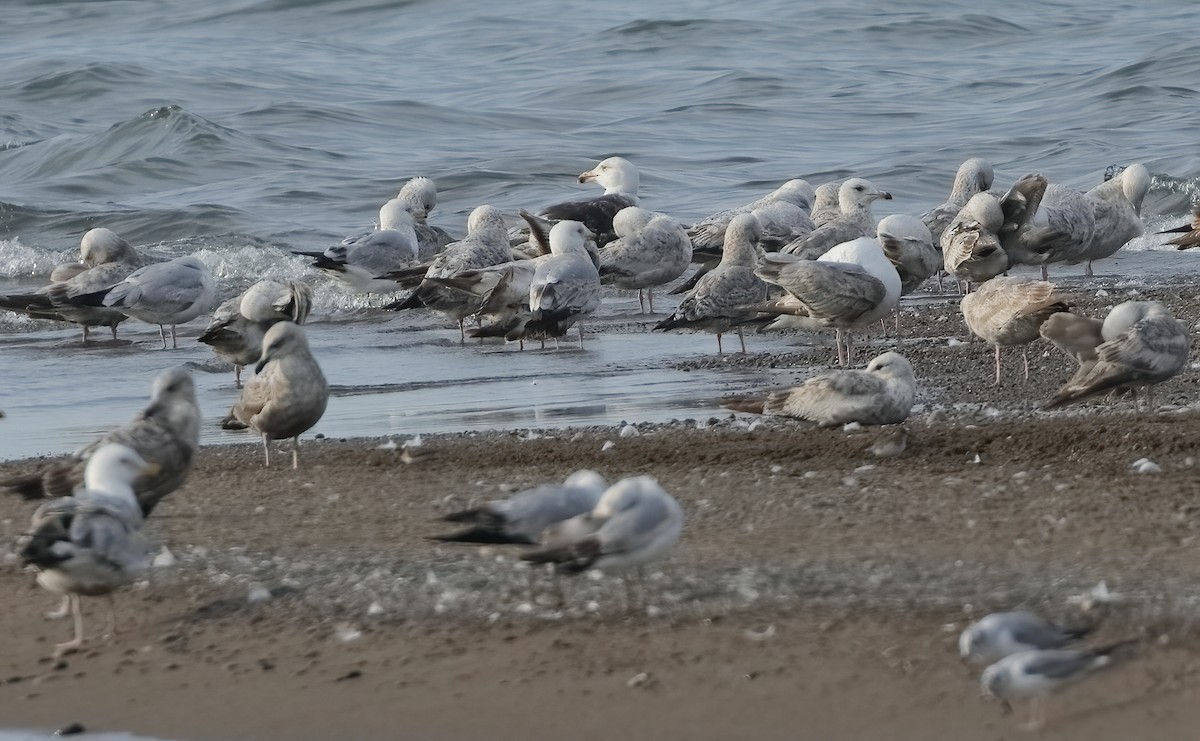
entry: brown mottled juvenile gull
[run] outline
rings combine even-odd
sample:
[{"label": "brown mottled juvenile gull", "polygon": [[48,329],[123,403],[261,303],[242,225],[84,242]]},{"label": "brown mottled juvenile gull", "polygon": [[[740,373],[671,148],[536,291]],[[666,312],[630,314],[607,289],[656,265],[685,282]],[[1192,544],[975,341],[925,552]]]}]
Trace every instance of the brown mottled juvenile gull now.
[{"label": "brown mottled juvenile gull", "polygon": [[944,270],[957,281],[966,283],[968,292],[972,283],[982,283],[1006,271],[1009,266],[1009,258],[1002,248],[999,234],[1005,223],[1005,218],[1000,199],[990,193],[979,193],[973,196],[943,232],[940,240]]},{"label": "brown mottled juvenile gull", "polygon": [[81,326],[83,331],[83,344],[87,343],[91,326],[108,326],[115,341],[117,325],[128,317],[119,310],[95,305],[94,295],[117,284],[149,261],[125,240],[107,228],[92,228],[82,237],[80,248],[80,262],[56,266],[50,277],[51,283],[30,294],[14,294],[0,297],[0,307],[35,318],[69,322]]},{"label": "brown mottled juvenile gull", "polygon": [[725,234],[722,260],[716,268],[704,275],[692,290],[682,301],[674,313],[657,324],[654,329],[665,330],[680,328],[693,328],[717,334],[718,352],[723,352],[720,336],[736,326],[743,353],[745,348],[741,324],[755,317],[757,313],[753,307],[766,300],[768,286],[754,273],[758,253],[757,243],[761,235],[761,229],[756,217],[751,214],[739,214],[731,220]]},{"label": "brown mottled juvenile gull", "polygon": [[650,309],[653,313],[653,288],[667,283],[679,277],[689,265],[692,257],[692,244],[683,228],[674,219],[634,206],[620,210],[614,219],[613,228],[618,237],[599,249],[601,283],[616,285],[621,288],[638,291],[639,305],[644,313],[647,304],[643,299],[643,289]]},{"label": "brown mottled juvenile gull", "polygon": [[1047,318],[1038,330],[1041,336],[1081,365],[1094,362],[1097,358],[1097,349],[1104,341],[1102,333],[1103,321],[1065,312],[1058,312]]},{"label": "brown mottled juvenile gull", "polygon": [[1033,174],[1024,177],[1016,183],[1005,198],[1005,224],[1001,234],[1001,243],[1012,264],[1036,265],[1041,267],[1043,281],[1047,278],[1047,264],[1054,262],[1077,262],[1082,259],[1095,234],[1095,216],[1092,205],[1084,194],[1071,188],[1057,184],[1051,184],[1041,175]]},{"label": "brown mottled juvenile gull", "polygon": [[261,355],[263,337],[269,328],[281,320],[303,324],[311,308],[312,292],[308,285],[300,281],[267,279],[257,282],[241,294],[222,303],[214,312],[213,319],[197,341],[211,346],[216,353],[234,363],[236,387],[241,387],[240,375],[243,366],[258,362]]},{"label": "brown mottled juvenile gull", "polygon": [[1093,362],[1084,362],[1072,377],[1043,408],[1051,409],[1114,390],[1146,388],[1148,409],[1154,410],[1152,386],[1169,379],[1186,368],[1190,346],[1190,338],[1186,325],[1175,319],[1161,303],[1154,301],[1129,301],[1114,307],[1105,318],[1101,331],[1104,342],[1096,348],[1097,359]]},{"label": "brown mottled juvenile gull", "polygon": [[960,309],[970,331],[995,347],[995,385],[1001,385],[1001,346],[1022,345],[1026,381],[1028,376],[1027,344],[1039,338],[1039,328],[1052,314],[1068,311],[1067,297],[1058,291],[1055,284],[1024,277],[996,277],[980,285],[977,290],[963,297]]},{"label": "brown mottled juvenile gull", "polygon": [[20,474],[1,481],[0,485],[27,499],[70,496],[83,482],[87,463],[96,451],[106,445],[116,443],[132,448],[145,460],[158,466],[155,475],[136,479],[134,489],[143,514],[147,517],[161,499],[182,486],[189,474],[199,442],[201,414],[196,401],[194,384],[190,372],[181,366],[162,371],[154,380],[149,404],[131,422],[107,432],[66,459],[50,461],[29,474]]},{"label": "brown mottled juvenile gull", "polygon": [[256,431],[263,438],[266,466],[270,467],[269,440],[293,438],[293,469],[298,468],[299,435],[317,423],[324,413],[329,397],[328,384],[310,350],[303,330],[299,325],[289,322],[280,322],[271,327],[264,336],[262,356],[256,368],[256,375],[247,382],[232,411],[234,418]]},{"label": "brown mottled juvenile gull", "polygon": [[1145,228],[1140,216],[1142,203],[1151,186],[1151,177],[1147,169],[1141,164],[1132,164],[1111,179],[1087,191],[1085,197],[1093,210],[1094,228],[1091,240],[1079,258],[1086,260],[1085,276],[1093,276],[1092,261],[1110,257],[1131,240],[1142,234]]},{"label": "brown mottled juvenile gull", "polygon": [[946,201],[922,215],[921,220],[929,230],[935,243],[939,242],[942,234],[971,198],[976,194],[990,189],[994,178],[993,168],[988,162],[980,158],[971,158],[961,164],[957,171],[949,196]]},{"label": "brown mottled juvenile gull", "polygon": [[1176,245],[1179,251],[1200,245],[1200,202],[1192,207],[1192,219],[1190,223],[1160,232],[1158,234],[1180,234],[1180,236],[1170,240],[1165,244]]},{"label": "brown mottled juvenile gull", "polygon": [[875,200],[892,198],[891,194],[879,190],[869,181],[859,178],[853,178],[842,183],[838,192],[840,216],[786,245],[780,251],[787,254],[794,254],[806,259],[815,259],[836,245],[866,236],[874,236],[876,223],[871,211],[871,205]]},{"label": "brown mottled juvenile gull", "polygon": [[136,481],[156,474],[157,464],[147,462],[130,447],[110,442],[98,448],[86,465],[83,487],[72,496],[54,499],[42,505],[33,515],[30,533],[20,552],[21,561],[38,569],[37,582],[50,592],[64,595],[74,619],[74,639],[56,646],[55,657],[83,646],[84,636],[80,596],[110,596],[110,632],[115,632],[115,614],[112,610],[111,592],[137,578],[146,569],[147,544],[141,530],[143,519],[133,487]]},{"label": "brown mottled juvenile gull", "polygon": [[836,426],[853,422],[865,425],[884,425],[901,423],[909,417],[915,395],[915,380],[910,362],[898,352],[886,352],[872,359],[864,370],[836,370],[813,377],[800,386],[784,391],[771,393],[766,399],[722,399],[722,405],[737,411],[790,417],[810,421],[822,426]]},{"label": "brown mottled juvenile gull", "polygon": [[794,217],[798,223],[792,225],[796,232],[793,237],[810,232],[814,228],[809,214],[816,196],[813,187],[804,179],[794,179],[788,181],[765,196],[748,204],[720,211],[697,222],[687,229],[687,233],[692,242],[693,247],[698,253],[717,255],[723,244],[725,230],[732,218],[741,213],[749,213],[774,203],[788,203],[801,209],[800,214]]}]

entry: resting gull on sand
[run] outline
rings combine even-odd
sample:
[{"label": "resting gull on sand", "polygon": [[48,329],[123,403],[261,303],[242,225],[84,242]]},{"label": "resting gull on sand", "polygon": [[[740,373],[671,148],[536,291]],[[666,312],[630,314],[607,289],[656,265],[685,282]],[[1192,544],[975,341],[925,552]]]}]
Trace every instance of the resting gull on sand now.
[{"label": "resting gull on sand", "polygon": [[459,511],[446,516],[443,521],[468,525],[467,529],[454,533],[433,537],[437,541],[504,544],[538,544],[545,529],[557,523],[592,511],[608,486],[604,478],[594,471],[583,469],[572,474],[561,484],[545,484],[518,493],[508,499],[489,502],[483,506]]},{"label": "resting gull on sand", "polygon": [[959,642],[960,656],[965,660],[980,663],[993,663],[1015,653],[1032,650],[1062,649],[1094,632],[1095,625],[1079,628],[1067,628],[1051,623],[1027,610],[989,614],[968,626],[960,635]]},{"label": "resting gull on sand", "polygon": [[972,197],[976,194],[990,189],[994,179],[993,168],[988,162],[980,158],[971,158],[961,164],[957,171],[949,196],[946,201],[922,215],[921,219],[928,228],[935,243],[939,242],[942,234]]},{"label": "resting gull on sand", "polygon": [[303,329],[292,322],[280,322],[271,327],[264,336],[262,356],[256,368],[256,375],[247,382],[232,411],[232,416],[261,436],[264,444],[265,466],[270,467],[269,440],[293,438],[293,469],[298,468],[299,435],[317,423],[325,412],[329,395],[329,386],[310,350]]},{"label": "resting gull on sand", "polygon": [[1085,197],[1093,210],[1094,228],[1091,240],[1079,257],[1086,260],[1085,276],[1093,276],[1092,261],[1110,257],[1131,240],[1142,234],[1145,228],[1140,216],[1142,203],[1151,186],[1151,178],[1147,169],[1141,164],[1132,164],[1111,179],[1087,191]]},{"label": "resting gull on sand", "polygon": [[891,194],[879,190],[869,181],[859,178],[853,178],[842,183],[838,192],[840,216],[790,243],[781,249],[782,253],[797,255],[804,259],[814,259],[835,246],[861,237],[874,236],[876,223],[871,211],[871,204],[880,199],[892,199]]},{"label": "resting gull on sand", "polygon": [[234,363],[236,387],[241,387],[240,375],[243,367],[257,362],[261,355],[263,338],[267,330],[277,322],[286,321],[303,324],[311,308],[312,290],[307,284],[295,280],[283,281],[268,279],[257,282],[241,294],[224,302],[216,309],[209,325],[197,341],[210,345],[216,353]]},{"label": "resting gull on sand", "polygon": [[1114,307],[1105,318],[1101,331],[1104,342],[1096,347],[1096,359],[1091,362],[1083,362],[1078,370],[1042,409],[1052,409],[1116,389],[1126,390],[1147,389],[1147,410],[1154,411],[1152,386],[1167,380],[1181,372],[1187,364],[1191,338],[1186,325],[1175,319],[1161,303],[1154,301],[1129,301]]},{"label": "resting gull on sand", "polygon": [[995,347],[995,385],[1001,384],[1001,346],[1021,345],[1026,379],[1028,381],[1028,359],[1026,345],[1039,338],[1040,326],[1053,314],[1069,311],[1068,296],[1059,292],[1054,284],[1025,277],[1011,276],[993,278],[980,285],[977,290],[964,296],[959,305],[969,331]]},{"label": "resting gull on sand", "polygon": [[745,348],[741,323],[753,319],[757,313],[753,306],[763,303],[767,296],[767,285],[754,273],[758,252],[757,243],[762,232],[756,217],[751,214],[739,214],[732,219],[726,231],[721,262],[715,269],[705,274],[672,314],[655,326],[654,330],[667,330],[679,328],[697,329],[716,334],[719,354],[723,352],[721,335],[736,327],[743,354]]},{"label": "resting gull on sand", "polygon": [[328,248],[322,252],[294,252],[296,254],[315,258],[312,266],[330,275],[348,288],[363,293],[385,293],[397,290],[397,283],[387,277],[389,273],[413,264],[418,258],[420,249],[413,216],[408,209],[413,206],[399,199],[391,199],[379,209],[379,229],[350,236],[337,245]]},{"label": "resting gull on sand", "polygon": [[117,325],[127,319],[127,315],[115,309],[94,305],[93,295],[115,285],[149,262],[125,240],[107,228],[92,228],[82,237],[80,248],[80,262],[61,265],[55,268],[50,277],[51,283],[30,294],[14,294],[0,297],[0,308],[24,314],[33,318],[70,322],[82,326],[84,345],[88,341],[90,327],[109,326],[114,340],[117,336]]},{"label": "resting gull on sand", "polygon": [[674,281],[688,268],[692,257],[692,244],[683,228],[673,218],[630,205],[618,212],[613,222],[613,228],[618,237],[599,249],[601,282],[629,290],[637,290],[640,309],[645,312],[647,303],[653,313],[653,288]]},{"label": "resting gull on sand", "polygon": [[722,400],[722,405],[733,410],[761,414],[786,416],[813,422],[823,427],[836,426],[854,422],[864,425],[884,425],[901,423],[907,419],[914,402],[916,386],[911,365],[905,357],[895,352],[887,352],[872,359],[864,370],[835,370],[811,378],[802,385],[788,390],[770,394],[766,399],[734,398]]},{"label": "resting gull on sand", "polygon": [[1096,649],[1085,651],[1058,649],[1025,651],[1011,655],[987,667],[982,674],[980,684],[984,694],[1001,700],[1006,712],[1011,712],[1011,700],[1031,698],[1030,719],[1024,726],[1027,730],[1036,730],[1044,724],[1044,705],[1041,699],[1047,694],[1068,684],[1081,680],[1112,664],[1118,650],[1128,647],[1131,642],[1127,641]]},{"label": "resting gull on sand", "polygon": [[50,592],[64,595],[74,618],[74,639],[56,646],[55,657],[79,648],[85,643],[80,596],[108,595],[110,610],[110,633],[115,633],[115,615],[111,594],[118,588],[133,581],[145,570],[148,547],[141,530],[144,519],[133,489],[134,481],[157,474],[157,464],[147,462],[131,448],[117,444],[106,444],[95,451],[86,467],[83,487],[72,496],[52,500],[40,506],[32,517],[31,531],[20,552],[21,561],[38,569],[37,582]]},{"label": "resting gull on sand", "polygon": [[196,400],[194,383],[190,372],[181,366],[161,372],[154,380],[149,404],[128,423],[105,433],[64,460],[48,461],[32,473],[16,475],[0,481],[0,485],[27,499],[70,496],[83,483],[87,463],[100,448],[110,444],[119,444],[131,448],[146,461],[158,465],[155,475],[134,480],[134,489],[143,515],[148,516],[160,500],[183,485],[188,476],[199,444],[201,416]]}]

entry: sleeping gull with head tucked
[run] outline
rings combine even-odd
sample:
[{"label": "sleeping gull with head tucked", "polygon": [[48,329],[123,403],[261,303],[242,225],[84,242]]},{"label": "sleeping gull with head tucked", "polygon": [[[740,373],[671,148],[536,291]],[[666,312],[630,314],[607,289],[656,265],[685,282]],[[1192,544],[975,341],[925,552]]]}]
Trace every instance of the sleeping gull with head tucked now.
[{"label": "sleeping gull with head tucked", "polygon": [[217,308],[210,323],[197,341],[211,346],[216,353],[234,363],[236,387],[241,387],[240,375],[242,367],[257,362],[261,355],[263,338],[270,327],[283,320],[303,324],[311,308],[312,292],[307,284],[293,280],[283,281],[268,279],[257,282],[241,294],[226,301]]},{"label": "sleeping gull with head tucked", "polygon": [[583,469],[572,474],[561,484],[546,484],[522,491],[505,500],[492,501],[483,506],[459,511],[443,517],[443,521],[468,525],[467,529],[433,538],[445,542],[493,543],[502,544],[537,544],[546,528],[563,521],[592,511],[608,486],[604,478],[594,471]]},{"label": "sleeping gull with head tucked", "polygon": [[864,425],[884,425],[901,423],[908,418],[914,401],[916,386],[911,365],[905,357],[895,352],[887,352],[872,359],[864,370],[835,370],[811,378],[802,385],[785,391],[772,393],[766,398],[731,398],[722,400],[722,405],[733,410],[759,414],[786,416],[809,421],[824,427],[841,425],[854,422]]},{"label": "sleeping gull with head tucked", "polygon": [[1028,381],[1028,359],[1026,345],[1038,339],[1040,326],[1053,314],[1069,311],[1068,298],[1052,283],[1019,276],[995,277],[985,282],[975,291],[964,296],[960,306],[965,322],[972,333],[994,346],[995,366],[995,386],[1001,384],[1001,347],[1021,345],[1026,379]]},{"label": "sleeping gull with head tucked", "polygon": [[262,355],[256,367],[256,375],[245,384],[240,398],[233,407],[232,416],[258,433],[263,439],[266,466],[270,467],[269,440],[293,438],[293,469],[298,468],[299,435],[317,423],[325,412],[329,396],[328,383],[311,353],[303,330],[299,325],[289,322],[281,322],[272,326],[264,336]]},{"label": "sleeping gull with head tucked", "polygon": [[965,660],[980,663],[993,663],[1010,655],[1024,651],[1065,648],[1093,632],[1096,625],[1080,628],[1067,628],[1050,623],[1034,613],[1026,611],[992,613],[971,624],[960,634],[959,643],[960,656]]},{"label": "sleeping gull with head tucked", "polygon": [[838,191],[838,198],[840,213],[838,217],[784,246],[780,251],[786,254],[793,254],[805,259],[815,259],[837,245],[862,237],[874,235],[876,224],[871,212],[871,206],[876,200],[893,198],[890,194],[879,190],[869,181],[859,178],[853,178],[843,182]]},{"label": "sleeping gull with head tucked", "polygon": [[645,292],[650,312],[654,312],[652,288],[668,283],[677,278],[687,269],[692,257],[692,244],[683,228],[673,219],[633,205],[618,212],[613,222],[613,228],[618,237],[599,249],[601,283],[616,285],[621,288],[638,291],[639,305],[642,311],[646,310]]},{"label": "sleeping gull with head tucked", "polygon": [[194,382],[189,371],[181,366],[163,371],[154,379],[150,401],[129,423],[107,432],[65,460],[50,461],[29,474],[20,474],[1,481],[0,485],[27,499],[70,496],[83,482],[87,463],[100,448],[113,443],[133,448],[145,461],[158,465],[155,475],[138,478],[134,483],[134,489],[143,514],[147,517],[161,499],[184,484],[189,474],[199,443],[201,415],[196,399]]},{"label": "sleeping gull with head tucked", "polygon": [[49,591],[65,596],[74,619],[74,639],[56,646],[55,657],[83,646],[84,636],[80,596],[108,595],[110,602],[110,633],[115,633],[115,617],[111,595],[117,588],[131,582],[145,570],[148,546],[140,530],[144,521],[133,487],[135,481],[156,474],[158,465],[146,461],[131,448],[118,444],[107,444],[97,449],[86,466],[83,487],[72,496],[50,500],[33,514],[30,533],[20,552],[22,562],[38,569],[37,582]]},{"label": "sleeping gull with head tucked", "polygon": [[705,274],[679,305],[675,312],[657,324],[654,330],[667,330],[679,328],[700,329],[717,335],[718,352],[723,353],[721,335],[736,327],[743,353],[745,349],[743,333],[740,324],[755,318],[757,311],[753,308],[767,298],[767,285],[754,272],[758,251],[757,243],[761,234],[761,228],[756,217],[746,212],[736,216],[731,220],[725,234],[722,260],[715,269]]}]

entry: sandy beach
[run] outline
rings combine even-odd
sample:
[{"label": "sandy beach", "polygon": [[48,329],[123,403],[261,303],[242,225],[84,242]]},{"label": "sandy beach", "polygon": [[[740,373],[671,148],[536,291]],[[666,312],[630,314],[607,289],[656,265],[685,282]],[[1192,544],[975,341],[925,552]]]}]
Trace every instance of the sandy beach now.
[{"label": "sandy beach", "polygon": [[[259,446],[204,446],[188,484],[170,496],[146,524],[159,558],[146,580],[118,594],[121,633],[58,661],[48,658],[71,626],[41,617],[56,604],[10,554],[0,572],[0,628],[9,638],[0,661],[0,716],[5,726],[52,729],[77,721],[90,730],[122,730],[170,739],[497,738],[648,738],[997,739],[1026,737],[978,688],[978,670],[957,659],[957,635],[968,622],[992,610],[1025,607],[1073,624],[1100,622],[1095,642],[1138,638],[1134,658],[1051,699],[1044,737],[1058,739],[1193,738],[1200,718],[1200,638],[1194,616],[1200,570],[1195,555],[1200,419],[1192,370],[1158,387],[1159,412],[1135,412],[1128,401],[1101,401],[1050,414],[1035,409],[1071,372],[1071,362],[1044,343],[1030,347],[1031,380],[1022,379],[1018,354],[1005,352],[1005,385],[991,386],[991,348],[968,340],[953,298],[929,294],[905,306],[901,350],[912,360],[921,388],[903,455],[879,460],[866,451],[890,429],[816,429],[787,420],[724,413],[661,424],[426,435],[412,455],[399,446],[407,437],[304,440],[301,470],[263,470]],[[548,576],[522,567],[513,549],[434,544],[444,514],[579,470],[592,467],[610,479],[649,472],[683,504],[687,519],[683,538],[629,607],[619,577],[568,580],[561,598]],[[1092,315],[1125,298],[1158,298],[1192,325],[1198,318],[1195,290],[1187,278],[1151,288],[1122,276],[1078,286],[1077,309]],[[829,358],[825,339],[790,338],[778,351],[680,361],[680,369],[726,366],[762,367],[797,381]],[[32,504],[5,498],[0,501],[0,538],[12,544],[27,525]],[[91,635],[103,630],[104,600],[85,600]],[[859,350],[860,361],[895,343],[876,334]],[[1135,474],[1133,463],[1154,460],[1162,473]],[[30,461],[0,463],[0,474],[23,469]],[[1115,598],[1092,597],[1101,581]]]}]

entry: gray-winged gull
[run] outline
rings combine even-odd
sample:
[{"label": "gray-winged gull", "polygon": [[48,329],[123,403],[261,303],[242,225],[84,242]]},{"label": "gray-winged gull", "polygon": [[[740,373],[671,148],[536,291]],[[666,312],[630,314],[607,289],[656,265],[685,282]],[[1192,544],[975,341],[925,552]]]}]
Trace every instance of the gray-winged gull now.
[{"label": "gray-winged gull", "polygon": [[491,543],[502,544],[538,544],[545,529],[557,523],[592,511],[608,486],[604,478],[594,471],[584,469],[572,473],[562,484],[546,484],[522,491],[507,499],[489,502],[482,506],[456,512],[444,517],[443,521],[468,525],[467,529],[433,538],[445,542]]},{"label": "gray-winged gull", "polygon": [[860,178],[853,178],[846,181],[839,187],[838,196],[840,216],[786,245],[780,251],[787,254],[794,254],[806,259],[815,259],[836,245],[866,236],[874,236],[876,223],[871,211],[871,204],[880,199],[892,199],[891,194],[878,190],[870,181]]},{"label": "gray-winged gull", "polygon": [[599,249],[601,283],[616,285],[621,288],[638,291],[639,305],[644,313],[648,299],[649,310],[653,312],[653,288],[673,281],[687,269],[692,257],[692,244],[683,228],[674,219],[634,206],[620,210],[614,219],[613,228],[618,237]]},{"label": "gray-winged gull", "polygon": [[216,290],[214,279],[208,267],[196,256],[184,256],[162,263],[156,263],[137,269],[117,284],[90,295],[87,299],[95,304],[116,309],[133,318],[159,326],[163,349],[166,349],[165,327],[170,324],[172,336],[172,347],[177,348],[176,326],[196,318],[211,309]]},{"label": "gray-winged gull", "polygon": [[577,327],[581,348],[583,343],[581,320],[595,311],[600,305],[600,276],[596,263],[587,248],[587,242],[594,236],[581,221],[564,220],[557,222],[550,231],[548,240],[551,255],[538,263],[530,284],[528,318],[515,333],[520,338],[546,339],[563,337],[572,325]]},{"label": "gray-winged gull", "polygon": [[[414,177],[403,186],[394,200],[412,216],[418,244],[418,259],[423,262],[430,260],[453,240],[445,230],[427,224],[427,218],[437,205],[437,189],[433,180],[425,177]],[[390,200],[383,208],[392,207]]]},{"label": "gray-winged gull", "polygon": [[1095,625],[1078,628],[1069,628],[1053,624],[1028,610],[988,614],[963,630],[959,638],[960,656],[965,660],[980,663],[993,663],[1010,655],[1024,651],[1065,648],[1093,632]]},{"label": "gray-winged gull", "polygon": [[969,331],[995,347],[995,385],[1001,384],[1001,347],[1021,345],[1026,379],[1028,379],[1028,361],[1026,345],[1039,338],[1039,328],[1054,313],[1069,311],[1068,298],[1052,283],[1019,276],[1009,276],[990,279],[961,299],[960,307]]},{"label": "gray-winged gull", "polygon": [[412,206],[398,199],[391,199],[380,208],[378,229],[349,236],[340,243],[320,252],[295,251],[296,254],[315,258],[313,265],[354,291],[365,293],[394,292],[398,287],[395,281],[387,277],[389,273],[411,265],[417,261],[420,251],[414,218],[409,210]]},{"label": "gray-winged gull", "polygon": [[[687,232],[694,249],[700,253],[718,255],[723,244],[725,230],[732,218],[741,213],[751,213],[775,203],[787,203],[799,208],[799,214],[792,216],[796,223],[791,225],[795,232],[793,238],[814,229],[809,213],[816,197],[813,187],[804,179],[791,179],[770,193],[748,204],[720,211],[698,221],[688,228]],[[756,214],[762,222],[762,214]]]},{"label": "gray-winged gull", "polygon": [[1140,216],[1142,203],[1151,186],[1151,178],[1147,169],[1141,164],[1132,164],[1111,179],[1089,190],[1084,196],[1093,208],[1094,228],[1091,240],[1080,257],[1086,260],[1085,276],[1093,276],[1092,261],[1110,257],[1131,240],[1142,234],[1145,228]]},{"label": "gray-winged gull", "polygon": [[222,303],[214,312],[213,319],[197,341],[211,346],[216,354],[231,361],[235,368],[235,386],[241,387],[240,375],[243,367],[255,363],[260,359],[263,339],[267,330],[277,322],[288,321],[303,324],[311,308],[312,294],[311,288],[303,282],[292,280],[285,281],[266,279],[254,284],[242,293]]},{"label": "gray-winged gull", "polygon": [[990,189],[994,179],[993,168],[988,162],[980,158],[971,158],[962,163],[957,171],[949,196],[946,201],[922,215],[921,219],[928,228],[935,243],[939,242],[942,234],[970,199],[976,194]]},{"label": "gray-winged gull", "polygon": [[761,235],[761,228],[756,217],[747,213],[735,216],[730,222],[725,235],[722,260],[716,268],[704,275],[679,305],[675,312],[657,324],[654,330],[667,330],[679,328],[697,329],[716,334],[719,353],[723,352],[721,335],[736,327],[743,353],[745,348],[741,324],[754,318],[757,313],[753,307],[767,298],[767,286],[755,273],[754,268],[758,253],[757,243]]},{"label": "gray-winged gull", "polygon": [[1047,278],[1047,264],[1054,262],[1077,262],[1083,258],[1095,232],[1095,216],[1092,205],[1083,193],[1059,184],[1050,184],[1042,175],[1032,174],[1021,178],[1004,198],[1005,225],[1000,234],[1001,242],[1011,264],[1037,265],[1041,267],[1043,281]]},{"label": "gray-winged gull", "polygon": [[901,423],[909,417],[914,401],[916,386],[911,365],[905,357],[895,352],[887,352],[872,359],[864,370],[835,370],[810,378],[801,386],[770,394],[766,399],[736,398],[722,400],[722,405],[734,410],[753,413],[786,416],[813,422],[821,426],[836,426],[853,422],[865,425],[884,425]]}]

